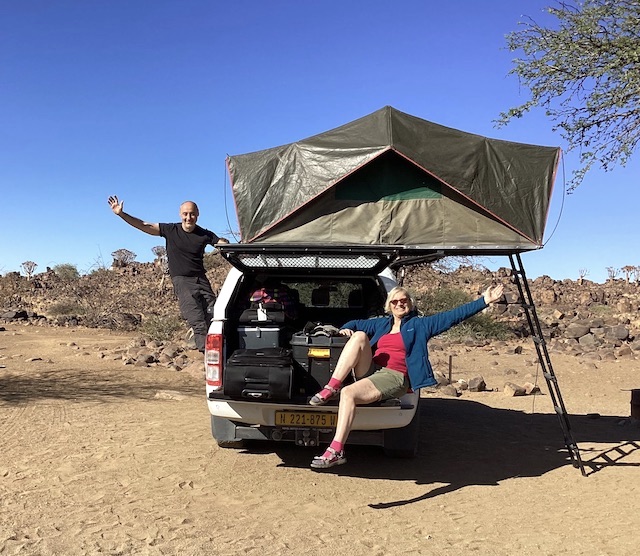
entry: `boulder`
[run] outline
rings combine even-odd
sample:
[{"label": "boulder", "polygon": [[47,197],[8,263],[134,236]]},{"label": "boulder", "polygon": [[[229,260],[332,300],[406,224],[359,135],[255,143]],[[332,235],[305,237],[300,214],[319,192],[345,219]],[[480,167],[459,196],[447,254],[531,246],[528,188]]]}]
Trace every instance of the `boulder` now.
[{"label": "boulder", "polygon": [[570,323],[566,328],[564,332],[564,337],[571,339],[577,339],[589,333],[590,327],[584,324],[574,323]]}]

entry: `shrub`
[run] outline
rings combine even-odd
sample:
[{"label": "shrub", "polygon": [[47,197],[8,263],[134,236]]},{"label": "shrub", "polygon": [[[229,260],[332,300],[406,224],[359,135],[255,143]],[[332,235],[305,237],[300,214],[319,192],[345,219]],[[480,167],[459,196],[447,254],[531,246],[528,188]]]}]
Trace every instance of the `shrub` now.
[{"label": "shrub", "polygon": [[[480,313],[455,326],[445,333],[446,337],[452,338],[473,337],[479,339],[506,339],[511,336],[510,330],[506,324],[495,320],[489,315]],[[453,309],[472,300],[471,296],[460,290],[445,288],[438,288],[418,295],[416,301],[419,307],[427,316]]]},{"label": "shrub", "polygon": [[70,282],[79,278],[79,273],[75,265],[68,263],[63,263],[65,264],[60,264],[53,267],[53,270],[55,273],[61,280]]},{"label": "shrub", "polygon": [[59,301],[52,304],[48,309],[48,313],[52,316],[75,316],[83,314],[86,312],[86,308],[77,302],[76,301]]},{"label": "shrub", "polygon": [[143,334],[156,341],[166,341],[174,339],[178,332],[185,329],[183,322],[178,316],[162,316],[152,315],[144,319],[141,329]]}]

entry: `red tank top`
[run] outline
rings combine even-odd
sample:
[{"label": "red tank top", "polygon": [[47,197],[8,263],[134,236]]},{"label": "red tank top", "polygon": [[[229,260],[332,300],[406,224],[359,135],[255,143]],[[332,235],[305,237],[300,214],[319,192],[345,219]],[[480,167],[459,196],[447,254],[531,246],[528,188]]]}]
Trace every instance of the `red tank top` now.
[{"label": "red tank top", "polygon": [[406,350],[400,333],[394,334],[385,334],[378,340],[375,354],[373,358],[374,363],[381,366],[407,374],[406,357]]}]

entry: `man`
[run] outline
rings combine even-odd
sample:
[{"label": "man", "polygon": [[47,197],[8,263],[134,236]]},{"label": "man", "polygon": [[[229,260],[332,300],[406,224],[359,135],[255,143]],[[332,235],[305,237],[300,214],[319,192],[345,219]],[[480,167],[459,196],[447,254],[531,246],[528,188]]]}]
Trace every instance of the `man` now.
[{"label": "man", "polygon": [[197,349],[204,353],[206,335],[211,319],[209,309],[215,301],[215,295],[206,276],[203,257],[207,245],[214,246],[218,243],[228,243],[227,239],[221,238],[214,233],[197,225],[199,211],[195,202],[184,201],[180,206],[180,215],[181,223],[147,223],[123,211],[124,201],[119,200],[117,196],[109,196],[108,201],[112,211],[130,225],[148,234],[165,237],[169,270],[182,317],[187,321],[192,328]]}]

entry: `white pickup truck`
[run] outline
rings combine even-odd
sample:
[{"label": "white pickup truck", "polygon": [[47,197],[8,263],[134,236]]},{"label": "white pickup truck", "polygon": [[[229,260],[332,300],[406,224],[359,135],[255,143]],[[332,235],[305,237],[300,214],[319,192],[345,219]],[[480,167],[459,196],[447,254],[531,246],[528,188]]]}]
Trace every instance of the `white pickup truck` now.
[{"label": "white pickup truck", "polygon": [[[250,244],[230,244],[221,246],[221,253],[232,265],[216,301],[207,338],[205,355],[207,404],[211,415],[212,434],[221,447],[240,447],[245,440],[292,442],[301,446],[317,446],[332,439],[337,417],[337,401],[321,407],[311,407],[308,399],[327,383],[345,339],[330,333],[333,327],[340,327],[349,320],[382,315],[387,292],[397,284],[389,266],[400,254],[392,247],[383,253],[379,248],[332,247]],[[388,456],[413,457],[417,453],[420,391],[413,391],[400,398],[381,403],[358,407],[348,444],[380,445]]]}]

